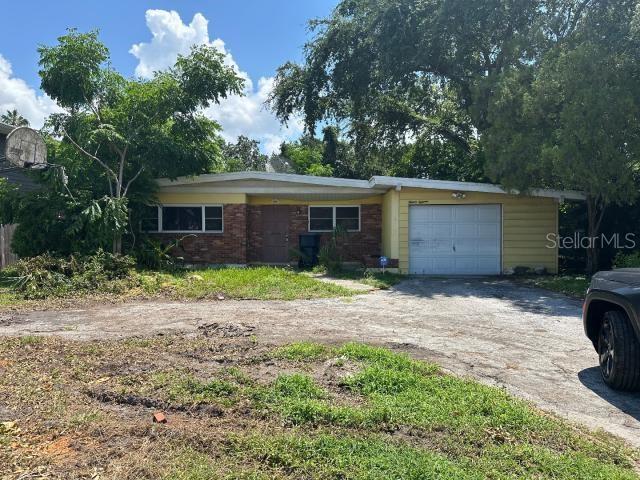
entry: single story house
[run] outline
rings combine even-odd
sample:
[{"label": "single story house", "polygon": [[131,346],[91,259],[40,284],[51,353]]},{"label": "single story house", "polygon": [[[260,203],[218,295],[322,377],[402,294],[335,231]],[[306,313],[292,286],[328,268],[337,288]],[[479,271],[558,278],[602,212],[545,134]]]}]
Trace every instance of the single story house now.
[{"label": "single story house", "polygon": [[180,253],[187,262],[197,264],[285,264],[294,260],[300,234],[319,233],[325,241],[337,225],[348,232],[339,242],[344,260],[378,266],[380,255],[388,258],[388,266],[402,273],[441,275],[496,275],[513,271],[517,267],[527,267],[555,273],[558,269],[558,251],[549,239],[558,232],[558,205],[566,199],[582,200],[584,195],[573,191],[537,190],[525,195],[512,194],[495,185],[489,184],[375,176],[368,180],[359,180],[261,172],[238,172],[159,180],[158,207],[151,207],[143,222],[144,229],[165,243],[194,233],[181,242]]}]

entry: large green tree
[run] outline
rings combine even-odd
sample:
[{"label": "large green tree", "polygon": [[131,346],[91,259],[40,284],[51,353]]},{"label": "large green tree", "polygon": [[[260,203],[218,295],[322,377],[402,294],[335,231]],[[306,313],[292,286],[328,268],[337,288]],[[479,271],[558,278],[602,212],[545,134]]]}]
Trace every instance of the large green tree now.
[{"label": "large green tree", "polygon": [[243,135],[239,135],[235,143],[225,143],[223,147],[224,167],[224,171],[265,171],[268,158],[268,156],[260,151],[258,140],[251,139]]},{"label": "large green tree", "polygon": [[[343,124],[361,164],[382,156],[397,159],[391,170],[417,176],[460,174],[460,179],[483,177],[476,167],[483,164],[493,180],[524,191],[537,186],[585,189],[588,197],[590,235],[597,235],[606,204],[631,200],[634,193],[630,179],[635,167],[635,100],[637,53],[636,37],[640,28],[635,0],[342,0],[328,18],[312,22],[313,39],[306,45],[304,63],[285,63],[278,71],[270,105],[285,123],[294,115],[302,115],[309,133],[323,120]],[[596,253],[590,252],[590,270],[598,263]],[[458,156],[459,169],[448,162]]]},{"label": "large green tree", "polygon": [[483,132],[489,125],[488,104],[503,73],[511,68],[523,68],[536,61],[549,44],[561,41],[575,29],[590,0],[487,0],[470,2],[466,0],[342,0],[329,18],[311,22],[314,39],[306,45],[304,64],[286,63],[277,72],[274,90],[270,100],[273,109],[284,122],[296,114],[303,115],[309,133],[322,120],[332,119],[347,124],[349,133],[361,155],[373,145],[380,147],[424,135],[438,137],[468,150],[476,132]]},{"label": "large green tree", "polygon": [[[490,104],[488,117],[491,127],[485,132],[484,141],[492,161],[487,165],[490,175],[509,187],[524,190],[536,185],[578,189],[586,194],[588,237],[598,238],[606,208],[610,205],[629,203],[637,198],[638,187],[635,181],[640,165],[640,93],[638,56],[640,44],[634,36],[632,19],[636,2],[602,2],[590,9],[589,14],[572,37],[556,45],[546,53],[536,66],[506,74]],[[587,270],[592,271],[598,268],[599,239],[587,252]]]},{"label": "large green tree", "polygon": [[122,234],[127,225],[128,213],[127,205],[132,186],[140,179],[161,176],[174,177],[179,175],[203,173],[211,170],[220,157],[219,125],[201,115],[202,110],[231,93],[241,94],[243,81],[232,68],[225,65],[223,55],[212,47],[204,46],[193,47],[189,55],[179,56],[173,68],[157,73],[149,80],[127,78],[110,68],[108,48],[98,39],[97,32],[81,33],[70,29],[54,46],[39,47],[41,87],[65,112],[48,118],[53,133],[58,136],[96,170],[108,188],[104,196],[93,201],[84,211],[87,221],[103,223],[106,231],[112,231],[114,252],[121,252]]}]

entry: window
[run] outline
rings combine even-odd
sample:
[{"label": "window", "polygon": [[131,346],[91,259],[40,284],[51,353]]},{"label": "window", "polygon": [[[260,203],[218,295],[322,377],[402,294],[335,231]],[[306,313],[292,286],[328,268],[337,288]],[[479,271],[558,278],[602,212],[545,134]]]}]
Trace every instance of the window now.
[{"label": "window", "polygon": [[221,232],[223,229],[223,219],[222,206],[205,206],[205,231],[212,231]]},{"label": "window", "polygon": [[183,206],[179,207],[162,207],[162,231],[202,231],[202,207],[190,207]]},{"label": "window", "polygon": [[166,232],[223,232],[223,206],[207,206],[199,205],[197,206],[163,206],[161,209],[161,231]]},{"label": "window", "polygon": [[331,231],[337,227],[343,228],[348,231],[360,231],[360,206],[309,206],[309,231],[316,232]]},{"label": "window", "polygon": [[356,207],[335,207],[335,223],[336,227],[341,227],[348,231],[360,231],[360,209],[357,205]]},{"label": "window", "polygon": [[157,232],[159,229],[159,208],[156,206],[145,206],[142,213],[140,223],[141,231],[146,232]]},{"label": "window", "polygon": [[333,207],[309,207],[309,231],[329,231],[333,230]]}]

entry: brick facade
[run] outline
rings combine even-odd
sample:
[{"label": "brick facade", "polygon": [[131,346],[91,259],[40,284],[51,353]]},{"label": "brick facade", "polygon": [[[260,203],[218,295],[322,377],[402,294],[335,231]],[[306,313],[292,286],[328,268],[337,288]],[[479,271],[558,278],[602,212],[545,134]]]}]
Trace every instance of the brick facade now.
[{"label": "brick facade", "polygon": [[[366,263],[370,266],[377,266],[378,262],[377,258],[382,252],[382,216],[381,205],[371,204],[373,205],[361,205],[361,228],[359,232],[350,232],[343,238],[339,239],[338,245],[345,260],[351,262]],[[263,228],[261,220],[262,216],[262,205],[248,205],[248,256],[249,262],[259,262],[262,250],[262,236]],[[298,236],[303,233],[308,233],[308,207],[304,205],[282,205],[277,208],[289,209],[289,230],[290,248],[298,249]],[[330,239],[331,233],[321,233],[321,244]]]},{"label": "brick facade", "polygon": [[[179,247],[175,248],[172,254],[184,258],[186,263],[203,264],[247,264],[247,204],[228,204],[223,206],[223,233],[214,233],[196,232],[193,237],[184,238]],[[168,243],[189,234],[185,233],[159,233],[152,236],[163,242]]]},{"label": "brick facade", "polygon": [[[194,237],[186,238],[179,248],[175,249],[174,254],[185,258],[186,263],[203,264],[240,264],[261,262],[263,233],[262,213],[263,205],[228,204],[224,206],[224,233],[196,233]],[[339,240],[339,247],[346,261],[364,263],[370,266],[378,266],[377,258],[382,252],[382,218],[381,205],[361,205],[361,232],[351,232]],[[298,249],[298,234],[308,233],[308,207],[304,205],[282,205],[277,208],[287,209],[289,217],[289,230],[290,248]],[[161,233],[153,236],[167,243],[186,234],[177,234]],[[330,238],[331,233],[322,233],[321,244]]]}]

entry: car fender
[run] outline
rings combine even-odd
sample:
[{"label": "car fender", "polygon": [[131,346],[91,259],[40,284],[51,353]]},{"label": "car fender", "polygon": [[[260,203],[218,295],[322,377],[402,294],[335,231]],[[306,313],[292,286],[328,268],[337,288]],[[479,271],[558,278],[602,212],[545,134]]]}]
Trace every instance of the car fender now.
[{"label": "car fender", "polygon": [[593,302],[598,301],[604,301],[615,305],[621,308],[629,318],[637,338],[640,340],[640,324],[638,320],[638,310],[639,306],[630,301],[624,294],[609,291],[595,290],[591,290],[588,294],[583,307],[583,324],[586,336],[595,343],[598,333],[592,330],[592,319],[589,314],[593,314],[592,307]]}]

